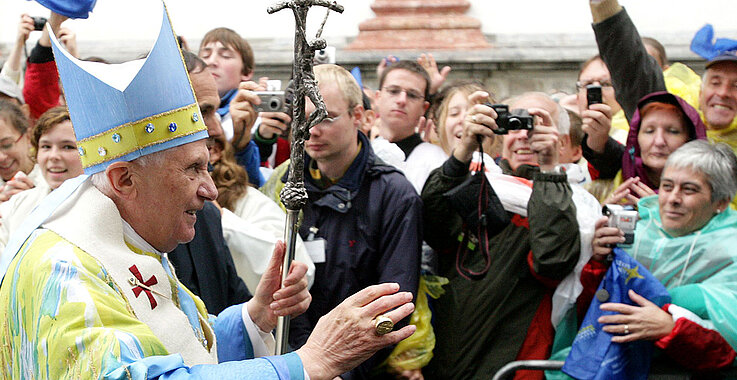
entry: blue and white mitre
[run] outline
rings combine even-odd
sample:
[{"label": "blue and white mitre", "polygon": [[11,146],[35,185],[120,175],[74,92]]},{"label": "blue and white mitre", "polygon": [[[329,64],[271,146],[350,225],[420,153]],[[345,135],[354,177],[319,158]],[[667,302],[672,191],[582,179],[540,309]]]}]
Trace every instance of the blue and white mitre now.
[{"label": "blue and white mitre", "polygon": [[167,12],[162,2],[162,20],[159,35],[152,49],[146,58],[119,64],[108,64],[78,60],[66,51],[52,33],[52,45],[85,174],[93,174],[104,170],[112,162],[133,160],[142,156],[208,137],[207,129],[202,119],[180,50],[176,41]]},{"label": "blue and white mitre", "polygon": [[66,181],[43,200],[10,237],[0,260],[0,283],[14,256],[31,233],[46,221],[49,216],[92,174],[104,171],[112,163],[118,161],[131,161],[139,157],[209,137],[207,128],[202,119],[185,65],[165,7],[162,2],[162,20],[159,35],[151,51],[146,58],[119,64],[109,64],[81,61],[70,55],[60,44],[54,35],[50,33],[54,54],[85,174]]}]

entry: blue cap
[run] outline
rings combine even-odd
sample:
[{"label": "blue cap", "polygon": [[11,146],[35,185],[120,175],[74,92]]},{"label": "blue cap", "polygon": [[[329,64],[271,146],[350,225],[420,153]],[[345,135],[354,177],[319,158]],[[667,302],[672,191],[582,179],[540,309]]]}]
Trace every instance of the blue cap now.
[{"label": "blue cap", "polygon": [[710,60],[708,62],[706,65],[707,69],[711,67],[713,65],[717,63],[724,62],[737,62],[737,50],[731,50],[733,51],[728,51],[724,52]]}]

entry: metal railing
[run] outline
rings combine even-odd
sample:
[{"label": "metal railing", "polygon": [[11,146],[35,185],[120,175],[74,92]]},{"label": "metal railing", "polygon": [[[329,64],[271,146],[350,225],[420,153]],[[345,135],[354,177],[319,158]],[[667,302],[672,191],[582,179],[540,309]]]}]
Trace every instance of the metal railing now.
[{"label": "metal railing", "polygon": [[[679,367],[666,362],[655,360],[650,370],[648,377],[649,380],[679,380],[702,379],[737,379],[737,368],[733,367],[709,373],[694,374]],[[539,370],[544,371],[551,370],[556,371],[562,368],[564,361],[542,360],[522,360],[510,362],[497,371],[492,380],[506,380],[513,379],[517,370]]]},{"label": "metal railing", "polygon": [[507,364],[497,371],[492,380],[504,380],[513,378],[517,370],[560,370],[564,363],[564,361],[542,360],[523,360],[519,361],[514,361]]}]

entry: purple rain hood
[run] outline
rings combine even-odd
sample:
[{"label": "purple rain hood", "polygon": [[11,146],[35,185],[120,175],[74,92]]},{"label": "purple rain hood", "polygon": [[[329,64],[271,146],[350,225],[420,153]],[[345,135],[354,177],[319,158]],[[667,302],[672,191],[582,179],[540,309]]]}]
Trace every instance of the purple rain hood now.
[{"label": "purple rain hood", "polygon": [[625,153],[622,157],[622,179],[624,180],[632,177],[639,176],[641,181],[656,192],[658,191],[657,187],[651,183],[647,175],[646,169],[642,161],[640,147],[638,141],[638,134],[641,122],[640,110],[646,105],[652,102],[660,102],[675,105],[683,111],[687,119],[687,127],[689,135],[689,141],[696,139],[706,139],[706,129],[697,110],[680,97],[665,91],[659,91],[647,95],[640,100],[630,123],[630,128],[626,143]]}]

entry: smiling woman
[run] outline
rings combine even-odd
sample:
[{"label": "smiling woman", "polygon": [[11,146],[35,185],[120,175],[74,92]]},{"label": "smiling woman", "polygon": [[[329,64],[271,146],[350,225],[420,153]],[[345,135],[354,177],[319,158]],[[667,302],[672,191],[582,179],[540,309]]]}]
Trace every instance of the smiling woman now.
[{"label": "smiling woman", "polygon": [[440,145],[449,156],[460,140],[467,109],[469,108],[468,97],[473,93],[477,91],[486,91],[480,84],[473,82],[457,82],[443,89],[438,96],[440,103],[437,108],[433,110],[437,135]]},{"label": "smiling woman", "polygon": [[39,119],[33,130],[23,135],[30,135],[31,152],[35,154],[38,169],[43,177],[43,180],[37,180],[34,188],[20,192],[12,197],[6,202],[0,204],[0,248],[4,248],[10,235],[20,224],[36,205],[51,191],[55,189],[68,179],[82,174],[83,170],[76,144],[75,134],[66,107],[55,107],[44,113]]},{"label": "smiling woman", "polygon": [[43,114],[34,128],[31,142],[36,158],[42,173],[51,190],[55,189],[67,179],[75,177],[83,173],[82,166],[76,144],[76,140],[68,112],[66,107],[55,107]]},{"label": "smiling woman", "polygon": [[655,92],[642,98],[630,123],[630,128],[625,147],[617,143],[609,144],[604,153],[592,156],[588,161],[599,170],[605,170],[617,173],[613,180],[603,180],[595,181],[587,189],[603,203],[618,203],[621,199],[633,204],[646,195],[657,193],[664,165],[670,154],[688,141],[706,138],[706,129],[699,115],[698,111],[677,95],[666,92]]},{"label": "smiling woman", "polygon": [[[649,339],[672,360],[689,370],[713,370],[730,366],[737,355],[737,312],[733,306],[737,300],[737,265],[735,260],[734,247],[737,242],[737,212],[727,207],[737,190],[737,159],[729,146],[722,144],[713,145],[707,141],[697,140],[685,144],[670,155],[665,164],[658,195],[640,199],[638,206],[640,219],[637,223],[634,243],[625,250],[663,283],[672,298],[671,303],[659,308],[643,298],[629,295],[636,304],[600,320],[605,330],[613,335],[612,341],[621,343]],[[594,256],[582,273],[582,284],[598,284],[594,272],[603,276],[612,245],[623,242],[622,233],[616,228],[606,226],[606,217],[598,221],[593,243]],[[602,310],[616,310],[602,304]],[[584,292],[593,295],[593,290]]]},{"label": "smiling woman", "polygon": [[[26,116],[16,104],[4,100],[0,100],[0,185],[4,185],[13,178],[20,171],[26,174],[30,175],[34,167],[33,163],[29,155],[28,121]],[[8,187],[2,190],[9,190]],[[2,201],[8,199],[0,199]]]}]

